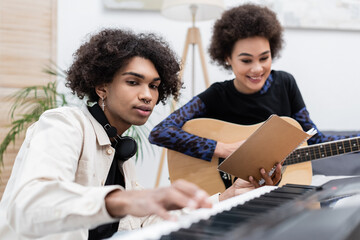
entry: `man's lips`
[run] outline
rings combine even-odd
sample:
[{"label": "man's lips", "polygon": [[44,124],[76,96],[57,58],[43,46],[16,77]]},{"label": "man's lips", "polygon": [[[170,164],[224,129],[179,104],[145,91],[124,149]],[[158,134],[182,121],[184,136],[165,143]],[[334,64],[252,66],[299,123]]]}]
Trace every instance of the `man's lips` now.
[{"label": "man's lips", "polygon": [[149,116],[151,114],[152,110],[152,108],[148,106],[135,106],[137,107],[133,107],[141,114],[139,115],[145,116]]}]

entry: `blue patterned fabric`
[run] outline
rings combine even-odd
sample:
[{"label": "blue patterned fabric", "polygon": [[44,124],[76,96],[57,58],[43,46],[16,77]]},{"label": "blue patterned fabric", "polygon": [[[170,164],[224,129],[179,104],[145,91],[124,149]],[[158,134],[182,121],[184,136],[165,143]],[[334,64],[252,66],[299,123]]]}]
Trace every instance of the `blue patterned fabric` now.
[{"label": "blue patterned fabric", "polygon": [[205,112],[205,106],[203,102],[196,96],[185,105],[171,114],[164,120],[153,129],[149,137],[149,141],[154,144],[165,147],[171,149],[175,149],[178,151],[193,157],[211,161],[212,156],[214,152],[216,145],[216,141],[209,139],[203,138],[190,134],[186,132],[181,129],[184,124],[189,120],[203,116]]},{"label": "blue patterned fabric", "polygon": [[359,136],[360,135],[339,136],[341,135],[325,135],[321,132],[320,132],[316,126],[310,118],[309,113],[306,108],[301,109],[298,113],[297,113],[292,116],[292,118],[299,122],[305,132],[312,128],[316,129],[318,133],[309,139],[308,142],[309,145],[314,144],[342,139]]},{"label": "blue patterned fabric", "polygon": [[271,73],[268,78],[264,84],[264,85],[260,91],[260,94],[265,94],[271,86],[272,82],[273,84],[273,78]]}]

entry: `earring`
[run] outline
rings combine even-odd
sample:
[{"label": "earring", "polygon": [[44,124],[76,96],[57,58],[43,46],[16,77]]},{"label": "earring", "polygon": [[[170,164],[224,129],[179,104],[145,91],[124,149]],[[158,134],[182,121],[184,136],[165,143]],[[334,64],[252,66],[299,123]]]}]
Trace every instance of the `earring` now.
[{"label": "earring", "polygon": [[104,111],[105,106],[105,102],[104,97],[101,97],[102,102],[101,105],[102,110]]}]

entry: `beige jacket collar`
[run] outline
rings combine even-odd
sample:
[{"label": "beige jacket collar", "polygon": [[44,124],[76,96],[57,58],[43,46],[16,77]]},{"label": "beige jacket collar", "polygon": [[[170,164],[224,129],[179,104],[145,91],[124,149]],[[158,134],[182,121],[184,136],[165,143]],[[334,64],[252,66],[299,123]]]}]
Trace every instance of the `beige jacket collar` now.
[{"label": "beige jacket collar", "polygon": [[109,137],[108,137],[106,132],[103,127],[92,115],[89,111],[86,105],[85,104],[82,108],[82,110],[86,116],[87,116],[91,123],[94,129],[96,136],[98,142],[100,146],[111,145],[111,143]]}]

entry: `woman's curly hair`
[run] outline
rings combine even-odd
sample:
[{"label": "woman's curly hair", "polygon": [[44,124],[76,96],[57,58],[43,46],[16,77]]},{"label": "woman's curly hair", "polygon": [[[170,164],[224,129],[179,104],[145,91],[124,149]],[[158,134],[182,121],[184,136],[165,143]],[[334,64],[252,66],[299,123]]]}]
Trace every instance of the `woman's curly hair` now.
[{"label": "woman's curly hair", "polygon": [[81,45],[79,49],[74,54],[74,61],[67,72],[67,79],[66,86],[70,88],[73,94],[76,94],[82,100],[86,95],[89,102],[96,102],[99,98],[95,91],[95,87],[101,84],[112,82],[114,77],[119,69],[129,63],[130,59],[136,56],[150,60],[154,65],[161,79],[161,83],[158,88],[159,96],[157,103],[161,102],[165,103],[166,99],[172,94],[176,101],[179,96],[179,91],[181,87],[181,81],[179,78],[180,65],[176,55],[162,38],[153,34],[134,34],[134,32],[117,29],[105,29],[90,37],[89,41]]},{"label": "woman's curly hair", "polygon": [[229,70],[232,67],[226,64],[226,58],[231,56],[232,51],[235,44],[238,40],[258,36],[264,37],[269,40],[270,47],[272,58],[276,58],[281,50],[283,41],[283,29],[277,18],[275,13],[266,7],[262,7],[254,4],[245,4],[230,9],[224,12],[221,18],[216,21],[213,28],[213,33],[210,46],[208,50],[213,62]]}]

